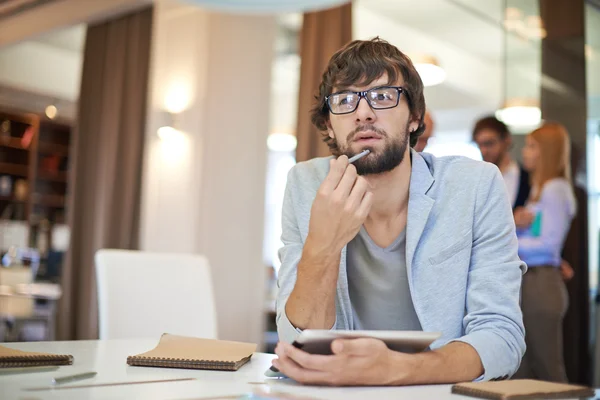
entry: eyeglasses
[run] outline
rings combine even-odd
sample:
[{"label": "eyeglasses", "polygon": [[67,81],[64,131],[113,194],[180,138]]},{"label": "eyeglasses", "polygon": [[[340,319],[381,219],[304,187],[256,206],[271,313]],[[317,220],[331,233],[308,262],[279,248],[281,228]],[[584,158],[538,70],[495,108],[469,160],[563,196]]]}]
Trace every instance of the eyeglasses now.
[{"label": "eyeglasses", "polygon": [[325,98],[327,106],[332,114],[346,114],[354,112],[356,110],[361,99],[365,98],[369,105],[373,109],[388,109],[398,106],[401,94],[406,92],[403,87],[395,86],[382,86],[360,92],[346,91],[331,94]]}]

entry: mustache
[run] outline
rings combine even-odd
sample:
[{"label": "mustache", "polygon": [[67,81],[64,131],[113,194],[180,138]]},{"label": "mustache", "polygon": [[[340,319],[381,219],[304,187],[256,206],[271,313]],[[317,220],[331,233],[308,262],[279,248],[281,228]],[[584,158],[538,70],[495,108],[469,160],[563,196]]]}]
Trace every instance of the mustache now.
[{"label": "mustache", "polygon": [[376,127],[372,124],[367,124],[356,127],[348,136],[347,141],[349,142],[353,141],[356,135],[362,132],[369,131],[375,132],[376,133],[383,137],[387,137],[387,133],[383,130]]}]

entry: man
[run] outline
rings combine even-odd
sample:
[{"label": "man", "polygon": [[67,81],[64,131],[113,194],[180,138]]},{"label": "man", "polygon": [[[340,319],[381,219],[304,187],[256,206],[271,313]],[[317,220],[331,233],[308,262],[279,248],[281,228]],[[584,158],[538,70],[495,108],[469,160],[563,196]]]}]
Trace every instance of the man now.
[{"label": "man", "polygon": [[[522,274],[526,267],[517,257],[517,241],[510,207],[500,173],[495,166],[461,157],[439,158],[412,150],[424,127],[425,105],[422,82],[410,59],[393,46],[377,38],[370,41],[353,41],[333,55],[323,76],[312,118],[336,158],[320,158],[297,164],[289,173],[283,209],[281,262],[277,304],[278,344],[273,365],[286,375],[302,383],[338,385],[401,385],[499,379],[506,379],[516,371],[525,349],[522,316],[518,302]],[[394,353],[376,339],[337,340],[332,343],[332,355],[311,355],[290,345],[302,329],[350,329],[421,330],[442,333],[442,337],[431,345],[432,351],[415,354]],[[347,158],[367,149],[371,152],[351,165]]]},{"label": "man", "polygon": [[[517,227],[530,227],[535,215],[524,207],[530,193],[530,180],[528,172],[512,158],[509,151],[512,145],[512,139],[510,131],[504,123],[493,116],[487,116],[477,121],[474,127],[472,137],[480,149],[484,161],[495,164],[501,171],[513,209],[514,220]],[[568,262],[562,260],[560,268],[561,275],[566,282],[574,277],[574,270]]]},{"label": "man", "polygon": [[429,111],[426,111],[424,120],[425,128],[422,134],[418,138],[417,142],[413,147],[415,151],[420,152],[424,151],[427,145],[430,138],[432,137],[434,129],[434,122]]},{"label": "man", "polygon": [[476,122],[472,136],[480,150],[484,161],[495,164],[500,170],[504,179],[513,210],[517,210],[524,205],[529,196],[530,190],[529,175],[525,169],[514,161],[510,155],[509,151],[512,145],[512,140],[510,132],[507,127],[503,122],[492,116],[488,116],[483,118]]}]

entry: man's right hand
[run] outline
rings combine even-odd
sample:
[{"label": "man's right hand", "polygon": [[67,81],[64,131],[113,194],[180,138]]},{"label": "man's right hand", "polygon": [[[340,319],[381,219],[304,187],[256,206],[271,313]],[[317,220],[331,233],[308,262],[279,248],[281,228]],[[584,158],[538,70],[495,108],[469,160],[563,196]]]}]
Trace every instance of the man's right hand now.
[{"label": "man's right hand", "polygon": [[330,171],[321,185],[312,206],[307,243],[310,247],[313,254],[324,254],[334,252],[339,253],[345,245],[355,237],[370,211],[372,205],[373,197],[368,181],[363,177],[358,175],[355,166],[348,163],[348,157],[343,155],[338,158],[330,160]]},{"label": "man's right hand", "polygon": [[330,171],[320,187],[312,206],[308,236],[304,245],[302,257],[297,266],[297,278],[293,290],[288,298],[285,308],[286,314],[290,322],[294,327],[302,329],[332,329],[336,320],[336,311],[335,300],[341,250],[357,234],[369,213],[372,203],[372,194],[369,190],[369,185],[365,178],[358,176],[354,165],[349,164],[347,156],[342,156],[330,162]]}]

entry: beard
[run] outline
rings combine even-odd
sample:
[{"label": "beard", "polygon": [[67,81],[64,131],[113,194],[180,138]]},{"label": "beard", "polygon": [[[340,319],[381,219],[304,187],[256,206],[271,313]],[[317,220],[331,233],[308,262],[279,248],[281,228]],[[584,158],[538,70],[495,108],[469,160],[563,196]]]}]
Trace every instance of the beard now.
[{"label": "beard", "polygon": [[370,150],[369,154],[354,162],[358,174],[363,175],[380,174],[391,171],[399,165],[403,161],[409,141],[409,134],[408,132],[409,124],[407,123],[402,135],[392,138],[384,131],[370,124],[358,127],[348,135],[347,142],[351,143],[357,134],[364,131],[373,131],[380,135],[385,142],[383,149],[377,151],[374,147],[366,146],[357,151],[353,151],[348,144],[343,148],[334,139],[334,146],[331,150],[333,155],[337,157],[345,155],[349,158],[365,150]]}]

